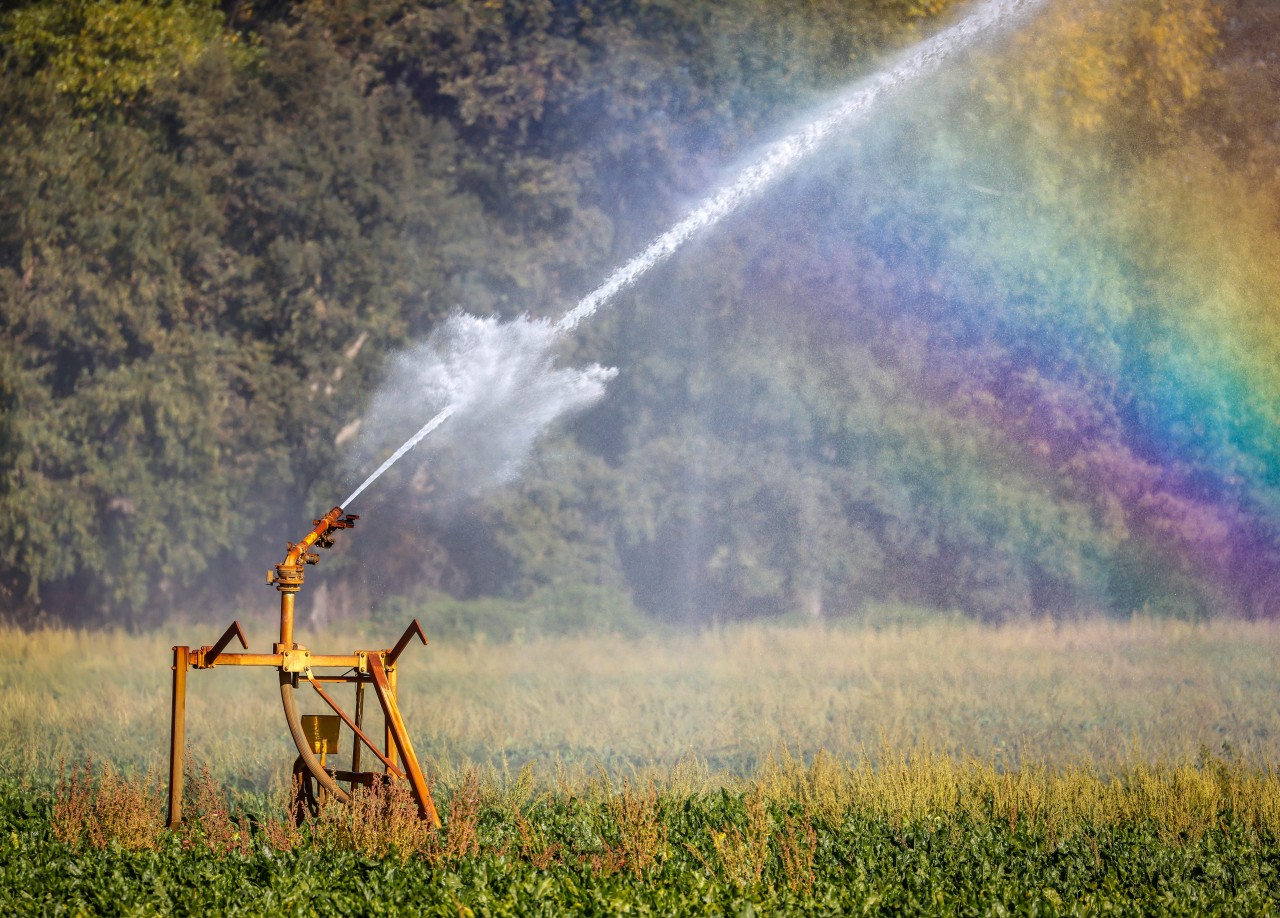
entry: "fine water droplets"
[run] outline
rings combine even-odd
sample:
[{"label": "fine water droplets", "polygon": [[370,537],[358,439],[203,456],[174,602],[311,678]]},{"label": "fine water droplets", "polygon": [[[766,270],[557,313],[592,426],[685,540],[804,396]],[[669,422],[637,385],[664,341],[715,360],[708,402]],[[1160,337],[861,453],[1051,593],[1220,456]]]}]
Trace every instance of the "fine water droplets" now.
[{"label": "fine water droplets", "polygon": [[340,505],[345,508],[396,461],[440,426],[446,429],[432,440],[441,448],[450,443],[465,444],[466,458],[452,484],[467,493],[511,478],[538,436],[558,417],[597,402],[615,371],[594,365],[579,370],[554,367],[555,342],[676,251],[695,234],[720,222],[818,147],[836,131],[856,123],[876,105],[937,69],[943,62],[999,26],[1009,29],[1045,0],[991,0],[964,19],[913,49],[895,64],[861,81],[797,130],[769,145],[728,184],[703,200],[688,216],[669,228],[554,323],[526,318],[508,322],[457,314],[448,320],[423,344],[398,355],[368,414],[366,429],[379,433],[408,430],[426,413],[434,414]]},{"label": "fine water droplets", "polygon": [[449,420],[448,430],[432,439],[437,451],[456,444],[465,444],[466,460],[453,463],[450,484],[465,494],[511,479],[534,442],[557,417],[585,409],[603,396],[606,384],[617,372],[594,364],[583,368],[554,367],[555,349],[562,335],[548,320],[524,318],[513,321],[459,314],[449,317],[424,343],[398,354],[367,415],[366,429],[376,432],[409,430],[425,412],[435,414],[347,498],[344,508],[418,442]]}]

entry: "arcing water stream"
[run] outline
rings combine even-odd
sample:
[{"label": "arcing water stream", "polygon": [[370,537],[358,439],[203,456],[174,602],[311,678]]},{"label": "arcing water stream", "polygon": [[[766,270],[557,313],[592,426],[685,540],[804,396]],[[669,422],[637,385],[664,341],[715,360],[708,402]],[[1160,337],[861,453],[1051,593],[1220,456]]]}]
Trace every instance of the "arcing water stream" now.
[{"label": "arcing water stream", "polygon": [[359,486],[340,506],[344,508],[349,508],[356,497],[390,468],[403,456],[453,414],[455,406],[449,405],[440,411],[399,448],[370,475]]},{"label": "arcing water stream", "polygon": [[[733,181],[705,199],[691,213],[613,273],[554,324],[525,319],[533,333],[500,339],[501,327],[495,322],[455,316],[453,332],[444,334],[454,347],[444,360],[456,375],[443,388],[438,384],[427,388],[438,397],[445,392],[469,392],[466,398],[448,397],[441,409],[355,489],[340,506],[349,510],[353,501],[399,459],[458,411],[469,409],[491,415],[480,427],[498,427],[518,422],[509,405],[496,395],[542,390],[551,404],[565,407],[540,411],[537,425],[526,424],[517,444],[527,444],[563,409],[583,406],[603,394],[603,383],[612,372],[595,367],[582,372],[552,370],[550,353],[556,338],[569,331],[659,263],[669,257],[699,231],[717,224],[807,156],[834,132],[856,123],[878,103],[895,95],[986,34],[1013,26],[1045,0],[990,0],[969,16],[915,48],[896,64],[871,77],[859,81],[849,92],[793,133],[767,146],[760,156],[738,174]],[[526,370],[528,375],[505,373],[505,385],[497,389],[484,385],[495,375],[491,361],[507,361]],[[464,323],[471,332],[488,330],[489,340],[458,334],[458,325]],[[558,374],[563,386],[548,386],[538,374]],[[501,464],[504,469],[520,457],[515,455]],[[501,340],[508,340],[518,351],[502,347]],[[440,347],[425,357],[441,358]],[[457,351],[458,341],[470,349]]]}]

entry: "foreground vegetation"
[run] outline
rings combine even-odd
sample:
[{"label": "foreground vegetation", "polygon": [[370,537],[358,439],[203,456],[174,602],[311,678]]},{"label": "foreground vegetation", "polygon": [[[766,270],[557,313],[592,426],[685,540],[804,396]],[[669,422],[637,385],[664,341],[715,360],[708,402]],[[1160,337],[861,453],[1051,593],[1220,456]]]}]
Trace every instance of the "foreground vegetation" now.
[{"label": "foreground vegetation", "polygon": [[[0,632],[0,907],[21,912],[316,914],[746,913],[749,908],[816,914],[861,912],[1266,914],[1280,908],[1280,791],[1276,659],[1280,632],[1274,625],[1238,623],[1098,622],[987,627],[962,622],[906,624],[885,611],[880,627],[742,627],[698,634],[538,636],[450,638],[404,658],[401,684],[408,718],[447,823],[442,834],[424,832],[400,790],[363,795],[353,809],[329,808],[300,828],[284,817],[289,745],[272,680],[226,668],[191,674],[189,731],[196,767],[187,779],[186,823],[176,834],[163,830],[169,647],[177,633],[199,644],[203,629],[177,625],[166,638],[66,631]],[[304,635],[312,647],[379,646],[378,635]],[[270,623],[247,628],[256,645]]]},{"label": "foreground vegetation", "polygon": [[207,778],[193,780],[188,823],[172,834],[159,827],[162,797],[153,786],[130,784],[108,771],[95,782],[79,772],[60,785],[56,796],[0,785],[0,828],[8,837],[1,863],[0,905],[26,912],[309,914],[603,914],[748,913],[753,908],[811,914],[1012,912],[1030,914],[1090,913],[1263,914],[1280,907],[1280,777],[1206,756],[1197,766],[1133,769],[1106,781],[1086,769],[1005,771],[925,754],[851,767],[820,756],[809,766],[789,757],[772,760],[755,779],[711,791],[706,773],[688,761],[656,781],[611,783],[603,778],[537,793],[529,771],[504,785],[467,772],[440,796],[448,802],[446,826],[439,834],[423,829],[403,788],[361,793],[350,808],[332,807],[299,828],[270,811],[230,814]]}]

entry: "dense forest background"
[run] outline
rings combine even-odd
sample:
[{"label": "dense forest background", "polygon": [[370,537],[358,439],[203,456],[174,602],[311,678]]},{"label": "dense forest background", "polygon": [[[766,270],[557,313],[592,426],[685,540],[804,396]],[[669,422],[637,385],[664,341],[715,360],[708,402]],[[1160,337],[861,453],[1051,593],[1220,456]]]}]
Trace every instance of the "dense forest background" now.
[{"label": "dense forest background", "polygon": [[[618,368],[604,399],[545,437],[512,483],[460,494],[432,461],[405,462],[360,499],[361,524],[308,580],[316,617],[414,605],[535,622],[707,623],[762,616],[872,617],[906,609],[1002,620],[1040,615],[1280,615],[1280,17],[1269,0],[1051,0],[1028,27],[945,68],[839,139],[721,227],[699,238],[573,334],[562,359]],[[362,420],[391,358],[453,314],[557,316],[804,112],[966,9],[947,0],[227,0],[37,0],[9,6],[0,33],[0,605],[9,620],[148,626],[185,611],[274,603],[256,578],[382,458]]]}]

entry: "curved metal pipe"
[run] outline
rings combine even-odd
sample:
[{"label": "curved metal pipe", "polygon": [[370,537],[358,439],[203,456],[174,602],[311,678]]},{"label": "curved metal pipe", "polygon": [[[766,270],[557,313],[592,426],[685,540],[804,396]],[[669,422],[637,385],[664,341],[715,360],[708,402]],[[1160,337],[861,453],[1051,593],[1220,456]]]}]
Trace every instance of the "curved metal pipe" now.
[{"label": "curved metal pipe", "polygon": [[282,701],[289,729],[303,763],[321,786],[343,803],[349,802],[349,794],[338,786],[337,782],[325,770],[310,748],[310,743],[303,731],[297,707],[292,673],[280,672],[280,680]]},{"label": "curved metal pipe", "polygon": [[291,545],[283,563],[288,566],[296,566],[309,548],[319,540],[337,528],[349,528],[349,521],[359,517],[350,517],[344,521],[342,516],[343,512],[342,507],[334,507],[320,519],[315,521],[313,530],[308,533],[301,542]]},{"label": "curved metal pipe", "polygon": [[308,550],[317,543],[326,548],[333,544],[329,537],[335,530],[352,528],[359,517],[355,515],[344,516],[342,507],[335,507],[319,519],[314,521],[314,528],[298,543],[289,543],[288,551],[283,562],[274,568],[274,573],[269,572],[268,583],[274,583],[281,594],[281,606],[280,649],[287,650],[293,648],[294,610],[294,596],[302,586],[304,564],[317,562],[318,556],[308,554]]}]

